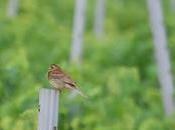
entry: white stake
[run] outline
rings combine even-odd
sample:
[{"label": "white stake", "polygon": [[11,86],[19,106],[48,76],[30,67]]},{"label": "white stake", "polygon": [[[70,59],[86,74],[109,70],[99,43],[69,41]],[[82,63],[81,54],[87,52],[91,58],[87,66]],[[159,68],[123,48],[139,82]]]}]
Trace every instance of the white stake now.
[{"label": "white stake", "polygon": [[174,110],[174,105],[173,94],[174,96],[173,87],[173,80],[171,70],[171,66],[168,48],[167,47],[168,39],[167,41],[166,30],[164,24],[164,20],[161,2],[161,0],[147,0],[148,4],[148,8],[149,10],[151,27],[154,41],[155,55],[157,61],[158,69],[158,75],[159,79],[162,89],[163,102],[165,111],[165,113],[167,116],[171,116],[173,114]]},{"label": "white stake", "polygon": [[19,0],[9,0],[8,6],[7,9],[7,17],[12,18],[16,17],[18,14],[19,4]]},{"label": "white stake", "polygon": [[75,3],[76,1],[75,10],[74,17],[73,34],[72,45],[71,50],[70,61],[75,63],[80,64],[82,59],[83,47],[83,37],[85,29],[85,25],[86,11],[86,6],[87,0],[76,0]]},{"label": "white stake", "polygon": [[59,100],[59,91],[54,90],[50,89],[46,89],[42,88],[39,92],[39,119],[38,130],[57,130],[58,128],[58,114],[59,102],[58,104]]}]

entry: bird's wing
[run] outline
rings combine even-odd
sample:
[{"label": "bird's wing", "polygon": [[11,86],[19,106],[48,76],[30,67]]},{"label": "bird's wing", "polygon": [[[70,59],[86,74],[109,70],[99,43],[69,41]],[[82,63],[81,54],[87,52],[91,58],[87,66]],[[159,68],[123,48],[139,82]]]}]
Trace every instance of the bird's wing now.
[{"label": "bird's wing", "polygon": [[72,80],[69,76],[65,75],[63,78],[63,81],[67,84],[71,85],[71,86],[76,88],[76,86],[77,86],[75,81]]}]

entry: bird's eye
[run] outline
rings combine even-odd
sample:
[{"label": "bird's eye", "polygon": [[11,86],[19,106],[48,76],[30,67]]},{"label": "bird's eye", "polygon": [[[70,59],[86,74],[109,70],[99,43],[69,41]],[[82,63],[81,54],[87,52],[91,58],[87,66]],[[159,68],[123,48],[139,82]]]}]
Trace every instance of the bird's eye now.
[{"label": "bird's eye", "polygon": [[55,67],[55,65],[53,63],[51,66],[51,69],[54,69]]}]

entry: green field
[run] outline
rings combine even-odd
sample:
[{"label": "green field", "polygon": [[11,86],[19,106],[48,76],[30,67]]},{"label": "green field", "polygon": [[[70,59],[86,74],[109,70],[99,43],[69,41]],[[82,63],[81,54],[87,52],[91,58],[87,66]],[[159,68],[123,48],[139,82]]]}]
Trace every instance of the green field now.
[{"label": "green field", "polygon": [[[71,0],[30,0],[20,1],[19,14],[13,20],[6,17],[8,0],[0,0],[0,130],[36,130],[38,122],[38,94],[39,88],[46,87],[50,88],[46,75],[49,65],[53,63],[59,64],[77,82],[81,89],[90,99],[85,100],[78,96],[71,100],[68,98],[70,93],[65,90],[60,97],[59,124],[59,130],[171,130],[175,129],[175,116],[173,115],[167,118],[164,113],[160,86],[157,76],[157,68],[154,56],[153,40],[150,28],[147,5],[145,0],[108,0],[106,3],[105,35],[100,39],[96,38],[93,31],[95,0],[88,0],[86,22],[86,29],[84,37],[83,54],[83,60],[81,65],[71,64],[69,61],[72,39],[72,30],[75,1]],[[170,9],[169,1],[163,1],[163,6],[165,18],[165,26],[167,30],[168,42],[168,46],[170,51],[173,75],[175,72],[175,13]]]}]

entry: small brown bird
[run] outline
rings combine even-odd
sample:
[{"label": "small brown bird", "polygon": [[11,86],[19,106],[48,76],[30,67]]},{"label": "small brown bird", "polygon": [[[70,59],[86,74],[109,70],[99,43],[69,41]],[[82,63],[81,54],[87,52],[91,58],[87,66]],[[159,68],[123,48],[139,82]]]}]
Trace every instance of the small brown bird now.
[{"label": "small brown bird", "polygon": [[64,72],[58,65],[54,64],[50,65],[50,66],[48,70],[48,79],[50,83],[53,87],[61,92],[62,90],[66,88],[70,90],[73,90],[80,94],[81,96],[86,97],[79,89],[77,86],[76,82],[74,81],[66,74]]}]

